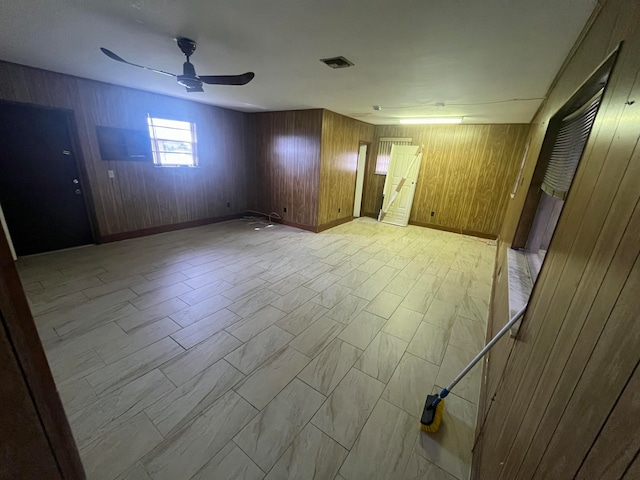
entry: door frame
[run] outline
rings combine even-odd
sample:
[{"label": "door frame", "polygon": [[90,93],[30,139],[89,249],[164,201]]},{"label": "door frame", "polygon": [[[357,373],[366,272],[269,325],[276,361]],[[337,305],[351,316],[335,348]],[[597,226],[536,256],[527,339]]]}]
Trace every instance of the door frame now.
[{"label": "door frame", "polygon": [[[362,166],[362,189],[360,193],[360,210],[358,218],[363,216],[362,211],[362,202],[365,197],[366,179],[366,175],[367,165],[371,149],[371,142],[363,141],[359,141],[357,152],[357,158],[359,159],[360,150],[362,146],[367,146],[366,150],[364,162]],[[355,203],[357,195],[357,184],[359,169],[357,160],[356,165],[356,174],[354,182],[354,190],[353,217],[355,217]]]},{"label": "door frame", "polygon": [[[94,200],[85,160],[79,137],[76,119],[74,110],[70,109],[20,102],[0,100],[0,109],[5,105],[14,106],[36,110],[54,111],[64,115],[69,135],[74,162],[77,170],[83,194],[83,199],[91,233],[92,239],[95,244],[101,243]],[[7,240],[11,244],[11,234],[7,224]]]}]

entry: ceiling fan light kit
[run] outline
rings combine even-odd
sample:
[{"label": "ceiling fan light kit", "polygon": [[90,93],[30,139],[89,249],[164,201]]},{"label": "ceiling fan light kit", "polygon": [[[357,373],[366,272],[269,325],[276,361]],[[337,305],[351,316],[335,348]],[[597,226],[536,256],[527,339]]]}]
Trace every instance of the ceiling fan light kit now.
[{"label": "ceiling fan light kit", "polygon": [[183,37],[178,37],[176,40],[179,48],[186,57],[186,61],[183,64],[183,71],[182,75],[178,75],[137,64],[127,61],[113,52],[105,48],[101,48],[101,51],[110,58],[116,61],[165,75],[175,77],[178,83],[186,88],[186,92],[203,92],[203,84],[220,85],[245,85],[251,81],[255,76],[254,72],[249,72],[239,75],[222,75],[198,76],[194,66],[190,61],[191,55],[195,52],[197,44],[193,40]]}]

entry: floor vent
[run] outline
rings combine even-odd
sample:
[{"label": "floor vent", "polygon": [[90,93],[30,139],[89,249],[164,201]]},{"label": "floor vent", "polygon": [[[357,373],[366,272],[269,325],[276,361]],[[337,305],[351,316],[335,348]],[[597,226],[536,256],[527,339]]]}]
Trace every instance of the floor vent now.
[{"label": "floor vent", "polygon": [[335,57],[323,59],[319,60],[324,63],[332,69],[347,68],[355,65],[343,56],[338,56],[340,57]]}]

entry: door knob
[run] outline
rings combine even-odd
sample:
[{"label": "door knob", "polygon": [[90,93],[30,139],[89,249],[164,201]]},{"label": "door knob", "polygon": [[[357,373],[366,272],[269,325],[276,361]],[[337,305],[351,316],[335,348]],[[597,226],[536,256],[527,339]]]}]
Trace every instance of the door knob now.
[{"label": "door knob", "polygon": [[80,195],[81,194],[81,190],[80,189],[76,189],[75,192],[76,195]]},{"label": "door knob", "polygon": [[79,183],[78,179],[73,179],[72,182],[73,184],[77,184]]}]

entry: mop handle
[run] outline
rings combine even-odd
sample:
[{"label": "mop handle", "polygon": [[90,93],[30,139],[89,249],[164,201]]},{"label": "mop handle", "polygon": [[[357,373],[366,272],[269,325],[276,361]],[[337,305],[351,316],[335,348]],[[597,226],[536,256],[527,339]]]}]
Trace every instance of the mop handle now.
[{"label": "mop handle", "polygon": [[433,407],[437,406],[441,399],[446,397],[459,381],[468,373],[493,346],[516,322],[524,314],[528,304],[525,304],[494,337],[474,358],[458,375],[450,384],[448,387],[443,389],[433,403]]}]

